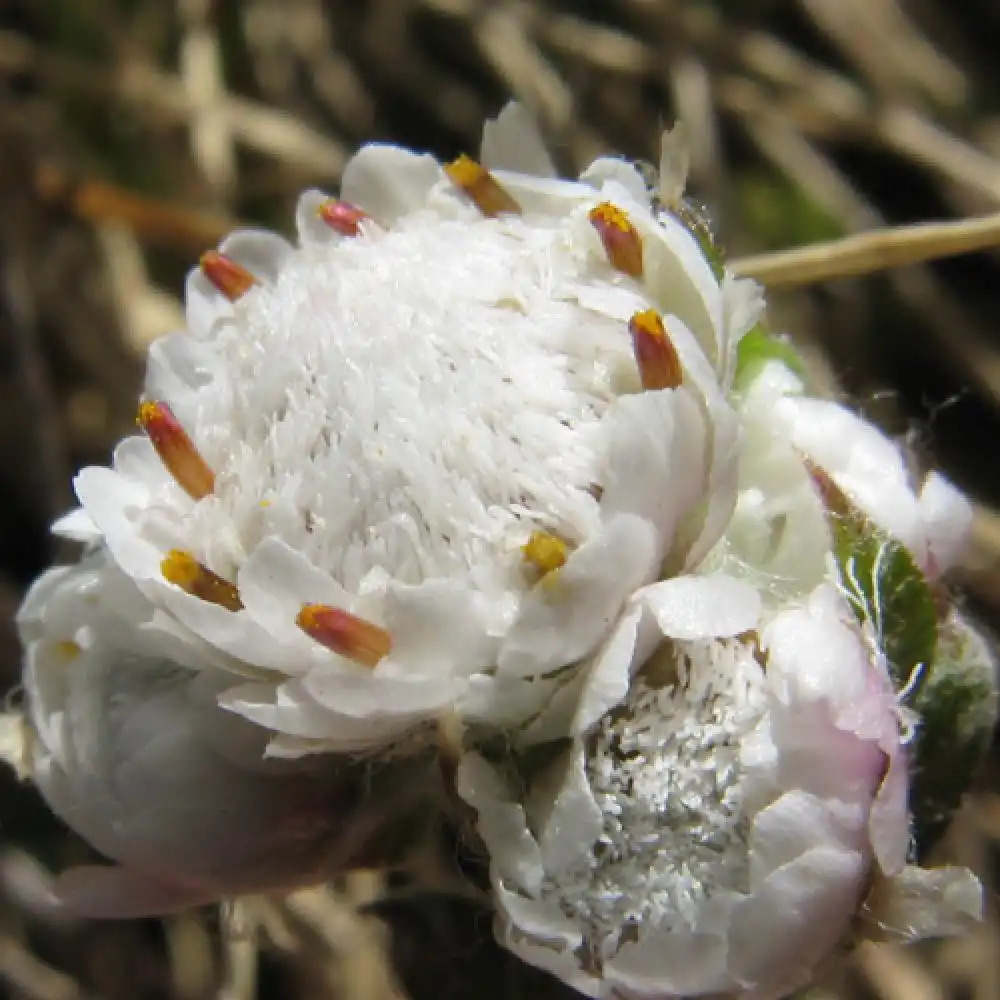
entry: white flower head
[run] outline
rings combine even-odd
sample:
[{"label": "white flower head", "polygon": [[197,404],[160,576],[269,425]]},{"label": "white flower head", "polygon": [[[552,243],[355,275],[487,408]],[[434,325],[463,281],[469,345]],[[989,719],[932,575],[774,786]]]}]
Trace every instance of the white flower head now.
[{"label": "white flower head", "polygon": [[[858,912],[877,905],[865,900],[873,878],[883,887],[876,920],[905,936],[898,897],[907,897],[923,933],[953,931],[978,917],[982,892],[969,872],[932,873],[906,865],[909,842],[906,765],[895,694],[883,665],[873,659],[858,624],[833,587],[820,586],[805,606],[777,614],[755,638],[694,632],[658,601],[639,601],[641,626],[667,642],[627,679],[625,696],[553,759],[523,754],[512,762],[469,753],[460,769],[459,790],[478,813],[479,831],[490,855],[501,939],[514,951],[593,997],[783,996],[812,981],[839,947],[850,942]],[[721,598],[718,579],[700,588]]]},{"label": "white flower head", "polygon": [[[722,269],[681,199],[687,159],[679,133],[665,141],[658,185],[620,159],[600,158],[574,182],[560,180],[524,112],[512,105],[485,127],[480,164],[463,156],[449,165],[388,145],[365,146],[347,166],[339,199],[308,191],[298,203],[296,246],[265,232],[238,232],[205,257],[186,283],[187,329],[152,345],[137,435],[119,444],[111,468],[85,468],[75,482],[81,506],[55,528],[91,546],[82,564],[43,576],[21,610],[35,777],[52,808],[122,868],[69,878],[60,891],[84,909],[137,912],[293,883],[360,859],[358,838],[376,839],[380,806],[404,807],[392,781],[434,758],[433,726],[446,714],[462,724],[458,792],[474,808],[491,875],[502,943],[590,995],[604,997],[779,996],[808,982],[853,933],[912,936],[962,929],[979,911],[979,883],[965,870],[925,871],[910,864],[910,721],[892,669],[930,666],[941,627],[928,583],[957,558],[968,525],[967,506],[939,476],[914,493],[897,448],[843,408],[809,399],[788,367],[770,363],[747,385],[746,344],[762,346],[760,289]],[[897,577],[875,571],[848,591],[822,476],[855,506],[858,545],[893,536]],[[361,805],[373,811],[354,825],[358,772],[389,776]],[[952,638],[951,659],[991,666],[988,652]],[[881,590],[890,577],[908,585],[903,606]],[[942,799],[928,815],[939,826],[952,806]],[[0,731],[4,754],[17,731]]]},{"label": "white flower head", "polygon": [[[123,441],[110,468],[88,468],[75,481],[82,508],[115,561],[155,606],[243,680],[221,695],[225,706],[273,731],[272,755],[328,750],[379,751],[447,709],[488,720],[536,711],[553,688],[543,677],[586,658],[605,640],[629,595],[661,574],[697,562],[722,532],[734,502],[738,432],[724,392],[739,335],[755,320],[760,298],[751,282],[718,281],[692,234],[659,209],[637,170],[620,160],[600,159],[576,183],[516,171],[550,168],[520,110],[511,106],[486,128],[483,167],[464,157],[444,169],[432,158],[388,146],[367,146],[348,164],[339,201],[307,192],[298,208],[299,246],[265,233],[236,233],[204,260],[187,285],[188,330],[153,345],[140,420],[147,434]],[[64,529],[80,532],[80,516]]]}]

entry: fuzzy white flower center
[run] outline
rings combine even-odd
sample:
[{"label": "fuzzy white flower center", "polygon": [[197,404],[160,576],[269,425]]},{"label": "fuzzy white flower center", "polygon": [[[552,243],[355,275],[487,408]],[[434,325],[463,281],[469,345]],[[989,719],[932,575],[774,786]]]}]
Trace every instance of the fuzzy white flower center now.
[{"label": "fuzzy white flower center", "polygon": [[637,677],[622,709],[605,716],[593,737],[587,756],[587,776],[604,820],[602,834],[581,865],[548,881],[543,892],[588,928],[588,944],[595,954],[607,957],[642,927],[668,929],[680,921],[696,926],[699,904],[721,888],[745,892],[748,869],[747,837],[750,819],[744,810],[744,776],[740,762],[740,743],[759,721],[764,708],[764,677],[750,650],[739,642],[678,644],[676,683],[656,689]]},{"label": "fuzzy white flower center", "polygon": [[[635,388],[635,364],[625,323],[578,305],[577,295],[611,286],[614,278],[572,246],[567,227],[580,220],[443,220],[429,211],[403,219],[392,231],[295,251],[275,281],[252,289],[236,305],[236,320],[217,325],[207,345],[220,356],[219,376],[199,393],[199,444],[217,474],[215,495],[195,509],[192,530],[222,572],[267,535],[279,536],[353,590],[374,566],[405,582],[462,572],[516,549],[534,527],[554,532],[572,542],[584,539],[599,522],[595,494],[605,460],[601,417],[622,387]],[[228,537],[229,550],[220,557],[219,538]]]}]

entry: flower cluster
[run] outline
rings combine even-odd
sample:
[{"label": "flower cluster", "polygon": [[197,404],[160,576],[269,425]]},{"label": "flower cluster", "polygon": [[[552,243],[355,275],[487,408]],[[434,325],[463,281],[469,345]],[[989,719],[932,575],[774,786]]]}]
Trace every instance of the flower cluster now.
[{"label": "flower cluster", "polygon": [[308,191],[299,201],[297,246],[267,232],[237,232],[203,259],[186,284],[187,329],[152,345],[137,435],[119,444],[111,467],[83,469],[75,483],[80,506],[54,529],[87,545],[80,565],[49,571],[32,589],[21,613],[30,730],[28,770],[55,811],[120,866],[67,874],[56,887],[63,903],[83,912],[143,912],[307,881],[364,859],[379,830],[428,794],[441,720],[460,732],[455,783],[490,871],[501,942],[592,996],[781,995],[813,979],[831,955],[857,938],[954,932],[979,914],[980,886],[969,872],[914,865],[914,755],[920,755],[921,703],[938,667],[993,694],[990,655],[950,605],[938,579],[962,551],[970,510],[951,485],[934,473],[915,491],[901,451],[877,430],[839,405],[808,397],[786,345],[763,330],[760,288],[731,274],[681,199],[683,157],[669,134],[657,183],[621,159],[600,158],[575,182],[560,180],[524,112],[512,105],[485,129],[480,163],[463,156],[449,165],[391,146],[365,146],[347,166],[339,199]]}]

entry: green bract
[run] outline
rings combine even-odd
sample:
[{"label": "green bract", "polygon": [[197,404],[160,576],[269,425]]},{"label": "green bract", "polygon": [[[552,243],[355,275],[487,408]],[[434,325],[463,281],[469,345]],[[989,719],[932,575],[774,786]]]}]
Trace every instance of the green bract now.
[{"label": "green bract", "polygon": [[909,551],[900,543],[875,530],[862,517],[834,517],[834,547],[844,590],[860,621],[871,625],[880,649],[887,657],[889,669],[897,689],[906,687],[916,669],[922,673],[914,681],[922,686],[933,666],[937,639],[936,611],[932,591]]},{"label": "green bract", "polygon": [[757,376],[768,362],[775,361],[780,362],[801,378],[805,376],[805,366],[800,356],[787,338],[770,333],[762,323],[758,323],[742,337],[737,348],[734,387],[738,392],[745,389]]},{"label": "green bract", "polygon": [[996,717],[996,694],[993,665],[988,647],[980,635],[956,615],[942,627],[933,671],[916,698],[914,706],[920,716],[911,765],[911,806],[917,854],[921,860],[945,830],[958,806],[988,745]]}]

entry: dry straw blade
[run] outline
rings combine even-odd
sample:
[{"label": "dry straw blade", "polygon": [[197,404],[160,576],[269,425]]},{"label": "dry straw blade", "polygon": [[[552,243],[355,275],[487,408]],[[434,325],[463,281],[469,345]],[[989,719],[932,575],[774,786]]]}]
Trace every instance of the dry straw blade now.
[{"label": "dry straw blade", "polygon": [[1000,246],[1000,212],[990,215],[951,222],[917,224],[857,234],[833,241],[812,244],[790,250],[744,257],[733,261],[733,268],[742,275],[754,278],[770,289],[791,288],[880,271],[993,248]]}]

